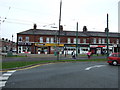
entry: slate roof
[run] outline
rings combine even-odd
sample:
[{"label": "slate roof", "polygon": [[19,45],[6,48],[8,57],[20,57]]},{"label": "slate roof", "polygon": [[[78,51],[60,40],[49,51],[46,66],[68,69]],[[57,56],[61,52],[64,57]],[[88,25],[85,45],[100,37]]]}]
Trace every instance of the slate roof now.
[{"label": "slate roof", "polygon": [[[31,29],[27,30],[16,34],[29,34],[42,35],[58,35],[58,30],[54,30],[42,29]],[[90,37],[88,36],[93,37],[106,37],[106,32],[102,32],[88,31],[86,32],[80,31],[78,32],[78,36],[86,37]],[[60,35],[65,36],[76,36],[76,31],[65,31],[63,30],[60,34]],[[109,37],[120,37],[120,33],[110,32],[109,33]]]}]

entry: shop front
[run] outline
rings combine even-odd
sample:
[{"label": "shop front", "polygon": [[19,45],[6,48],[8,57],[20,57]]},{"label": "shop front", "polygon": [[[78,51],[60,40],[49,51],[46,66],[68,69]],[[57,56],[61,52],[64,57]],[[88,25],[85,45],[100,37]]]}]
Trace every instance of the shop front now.
[{"label": "shop front", "polygon": [[59,44],[49,43],[36,43],[35,45],[36,49],[36,53],[39,54],[54,54],[54,51],[55,53],[58,49],[56,48],[60,48],[59,49],[60,52],[64,46],[64,44],[61,44],[57,45]]},{"label": "shop front", "polygon": [[18,42],[17,45],[18,46],[17,50],[18,52],[16,53],[29,53],[29,55],[32,51],[31,52],[32,43],[26,42],[28,43],[24,42]]},{"label": "shop front", "polygon": [[[67,51],[67,54],[71,54],[74,50],[76,54],[76,44],[65,44],[64,51],[65,54]],[[78,54],[86,54],[87,53],[89,49],[89,45],[79,44],[78,45],[77,49],[78,47]]]},{"label": "shop front", "polygon": [[[93,54],[97,54],[98,49],[99,51],[99,53],[102,54],[106,54],[107,52],[107,45],[90,45],[90,50]],[[109,50],[109,53],[112,53],[114,49],[112,45],[110,45],[108,46]]]}]

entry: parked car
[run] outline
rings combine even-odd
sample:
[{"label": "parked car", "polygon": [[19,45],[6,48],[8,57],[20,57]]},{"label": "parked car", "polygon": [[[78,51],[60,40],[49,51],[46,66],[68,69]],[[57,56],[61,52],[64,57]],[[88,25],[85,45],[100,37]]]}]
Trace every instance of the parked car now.
[{"label": "parked car", "polygon": [[120,64],[120,53],[111,53],[108,58],[108,61],[107,62],[111,65],[116,65]]}]

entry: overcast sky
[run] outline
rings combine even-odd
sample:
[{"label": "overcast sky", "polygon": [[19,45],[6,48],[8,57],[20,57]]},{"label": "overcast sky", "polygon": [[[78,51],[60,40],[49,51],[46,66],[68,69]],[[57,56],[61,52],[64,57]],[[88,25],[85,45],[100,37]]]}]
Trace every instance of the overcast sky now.
[{"label": "overcast sky", "polygon": [[[14,36],[14,41],[16,41],[16,33],[27,30],[33,28],[33,24],[35,23],[37,24],[37,28],[39,29],[43,28],[44,29],[58,29],[56,28],[51,28],[51,26],[58,27],[59,19],[59,14],[60,0],[0,0],[0,23],[1,38],[7,38],[10,40],[12,40],[12,33]],[[118,32],[118,3],[120,0],[62,0],[62,10],[61,23],[64,27],[64,30],[70,30],[75,31],[76,29],[76,22],[80,23],[79,24],[79,31],[82,31],[83,26],[87,26],[88,30],[91,31],[104,31],[105,27],[106,29],[106,24],[107,12],[109,15],[109,28],[110,32]]]}]

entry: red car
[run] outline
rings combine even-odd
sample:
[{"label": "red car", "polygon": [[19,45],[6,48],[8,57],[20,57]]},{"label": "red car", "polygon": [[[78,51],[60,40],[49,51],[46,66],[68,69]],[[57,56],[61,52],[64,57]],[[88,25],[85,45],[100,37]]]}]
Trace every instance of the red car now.
[{"label": "red car", "polygon": [[109,55],[108,60],[107,62],[111,65],[116,65],[120,64],[120,53],[113,53]]}]

